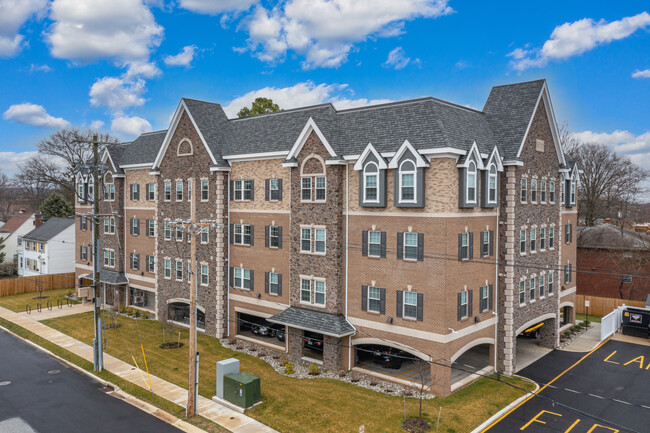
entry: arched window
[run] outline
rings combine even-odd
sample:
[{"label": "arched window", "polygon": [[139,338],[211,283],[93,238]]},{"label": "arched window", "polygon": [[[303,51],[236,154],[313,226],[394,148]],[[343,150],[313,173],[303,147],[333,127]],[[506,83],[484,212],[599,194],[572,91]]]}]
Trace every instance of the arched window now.
[{"label": "arched window", "polygon": [[104,200],[109,201],[114,201],[115,199],[115,185],[114,183],[112,174],[108,171],[104,177]]},{"label": "arched window", "polygon": [[496,167],[493,163],[490,167],[488,175],[488,203],[496,203],[497,191],[497,171]]},{"label": "arched window", "polygon": [[378,190],[378,178],[379,170],[377,164],[373,162],[370,162],[365,165],[363,172],[363,180],[364,202],[371,202],[376,203],[379,201]]},{"label": "arched window", "polygon": [[411,160],[406,160],[401,163],[399,170],[399,202],[415,202],[416,178],[416,170],[415,163]]},{"label": "arched window", "polygon": [[466,185],[467,200],[465,200],[469,203],[476,203],[476,183],[477,175],[476,164],[472,161],[468,164],[467,173],[467,187]]},{"label": "arched window", "polygon": [[192,144],[190,140],[186,138],[183,138],[179,143],[177,149],[177,156],[185,156],[192,155],[193,153],[193,148]]}]

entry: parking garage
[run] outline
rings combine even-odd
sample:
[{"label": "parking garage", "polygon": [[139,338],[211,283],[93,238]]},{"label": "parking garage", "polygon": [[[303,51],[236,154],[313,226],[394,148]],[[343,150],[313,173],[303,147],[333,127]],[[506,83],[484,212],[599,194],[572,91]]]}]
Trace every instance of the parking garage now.
[{"label": "parking garage", "polygon": [[355,361],[354,366],[359,369],[387,376],[394,379],[411,382],[415,384],[420,384],[431,385],[431,372],[430,363],[406,351],[391,346],[375,344],[360,344],[355,346],[354,357]]}]

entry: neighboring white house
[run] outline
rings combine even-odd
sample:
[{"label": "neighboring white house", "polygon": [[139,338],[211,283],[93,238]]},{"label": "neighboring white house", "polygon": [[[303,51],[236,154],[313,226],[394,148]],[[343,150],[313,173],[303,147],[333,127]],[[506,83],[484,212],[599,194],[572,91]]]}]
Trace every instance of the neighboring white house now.
[{"label": "neighboring white house", "polygon": [[20,276],[28,276],[74,272],[75,250],[75,222],[73,218],[51,218],[37,228],[22,236],[22,247],[18,252],[18,271]]},{"label": "neighboring white house", "polygon": [[39,226],[42,222],[40,215],[36,215],[32,213],[27,213],[22,211],[9,218],[6,222],[0,229],[0,238],[4,239],[5,248],[1,251],[5,253],[5,262],[17,261],[18,257],[18,250],[22,250],[22,237]]}]

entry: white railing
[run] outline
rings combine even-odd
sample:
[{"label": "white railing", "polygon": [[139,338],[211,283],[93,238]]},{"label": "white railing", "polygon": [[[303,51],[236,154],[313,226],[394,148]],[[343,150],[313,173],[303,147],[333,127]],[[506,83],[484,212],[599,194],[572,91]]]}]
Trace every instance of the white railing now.
[{"label": "white railing", "polygon": [[614,310],[610,313],[605,316],[601,318],[601,342],[613,335],[620,330],[622,322],[622,314],[626,307],[622,306]]}]

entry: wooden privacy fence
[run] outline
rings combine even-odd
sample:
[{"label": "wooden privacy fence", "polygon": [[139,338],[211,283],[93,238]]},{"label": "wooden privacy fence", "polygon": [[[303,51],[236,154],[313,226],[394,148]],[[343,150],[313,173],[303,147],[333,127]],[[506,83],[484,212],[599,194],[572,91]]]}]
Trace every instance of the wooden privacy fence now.
[{"label": "wooden privacy fence", "polygon": [[25,293],[34,292],[41,290],[51,290],[69,288],[74,290],[75,284],[75,272],[67,273],[43,275],[19,277],[0,280],[0,297]]},{"label": "wooden privacy fence", "polygon": [[605,316],[618,307],[623,305],[637,307],[645,307],[645,302],[631,300],[582,295],[576,294],[576,313],[581,314],[586,314],[585,300],[590,300],[589,313],[591,315]]}]

